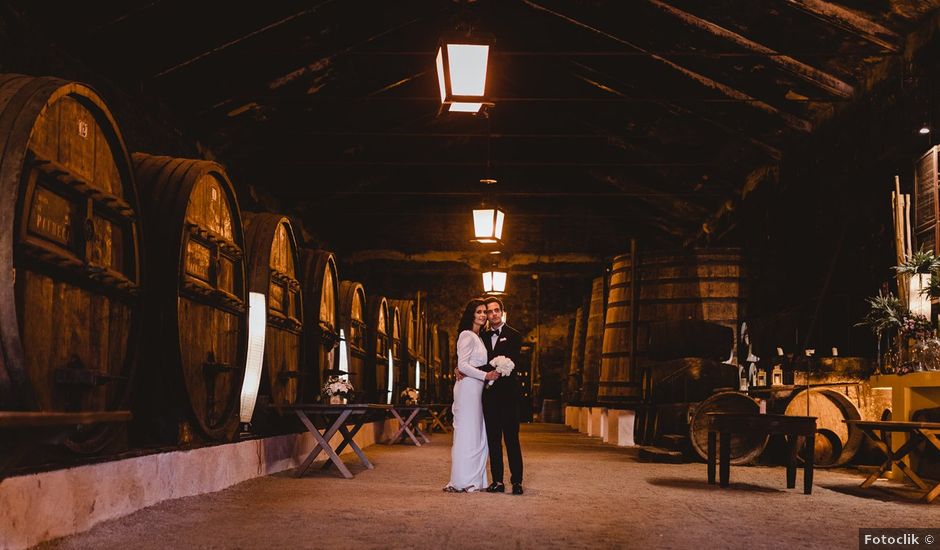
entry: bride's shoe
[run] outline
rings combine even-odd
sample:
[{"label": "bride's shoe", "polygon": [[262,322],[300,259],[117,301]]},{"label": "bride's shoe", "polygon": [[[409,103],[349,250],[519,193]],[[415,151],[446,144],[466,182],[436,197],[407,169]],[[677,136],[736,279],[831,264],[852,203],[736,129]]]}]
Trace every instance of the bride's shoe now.
[{"label": "bride's shoe", "polygon": [[493,493],[499,492],[501,493],[505,492],[505,487],[504,483],[500,482],[494,482],[487,487],[486,492]]}]

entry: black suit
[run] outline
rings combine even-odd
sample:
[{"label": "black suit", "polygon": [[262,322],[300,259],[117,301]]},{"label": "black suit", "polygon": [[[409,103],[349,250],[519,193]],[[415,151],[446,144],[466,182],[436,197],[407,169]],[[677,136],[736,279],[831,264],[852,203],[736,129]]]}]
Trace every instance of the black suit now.
[{"label": "black suit", "polygon": [[[492,482],[502,482],[504,474],[502,444],[504,439],[511,473],[510,483],[522,483],[523,473],[523,464],[519,439],[519,425],[520,383],[517,371],[515,368],[510,375],[498,378],[490,388],[485,388],[483,392],[483,409],[489,449]],[[488,353],[488,361],[500,355],[508,357],[519,367],[519,356],[522,338],[519,332],[503,323],[495,346],[492,345],[492,333],[488,332],[481,336]]]}]

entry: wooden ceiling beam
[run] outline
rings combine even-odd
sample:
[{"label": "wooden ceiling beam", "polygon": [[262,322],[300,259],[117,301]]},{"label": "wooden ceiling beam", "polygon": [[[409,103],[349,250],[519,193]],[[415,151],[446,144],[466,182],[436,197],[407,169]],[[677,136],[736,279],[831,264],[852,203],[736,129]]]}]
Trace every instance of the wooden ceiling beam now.
[{"label": "wooden ceiling beam", "polygon": [[851,97],[854,92],[853,86],[821,70],[806,64],[712,22],[704,19],[659,0],[647,0],[651,5],[689,25],[730,42],[752,52],[766,56],[769,61],[806,82],[839,97],[846,98]]},{"label": "wooden ceiling beam", "polygon": [[784,0],[788,5],[823,22],[841,29],[891,52],[899,52],[901,48],[901,37],[893,31],[866,18],[853,11],[832,3],[821,0]]},{"label": "wooden ceiling beam", "polygon": [[652,53],[640,46],[622,38],[530,0],[522,0],[524,4],[534,9],[561,19],[573,25],[638,51],[649,53],[650,58],[659,62],[689,79],[708,89],[712,90],[727,98],[738,100],[751,107],[774,116],[782,121],[790,128],[799,132],[808,133],[812,131],[812,124],[808,121],[795,115],[783,111],[772,105],[723,83],[714,80],[706,76],[678,64],[663,56]]}]

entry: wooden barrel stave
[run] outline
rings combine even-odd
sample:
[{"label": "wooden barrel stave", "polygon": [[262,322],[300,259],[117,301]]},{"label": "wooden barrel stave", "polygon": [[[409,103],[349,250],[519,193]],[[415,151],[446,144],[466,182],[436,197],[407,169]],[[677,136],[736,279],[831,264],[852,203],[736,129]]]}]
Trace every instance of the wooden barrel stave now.
[{"label": "wooden barrel stave", "polygon": [[[52,78],[4,75],[0,80],[0,132],[6,137],[0,167],[0,219],[8,225],[0,230],[0,258],[12,284],[0,286],[0,408],[15,410],[65,411],[102,411],[127,408],[136,364],[137,341],[141,332],[139,291],[141,287],[137,193],[127,151],[113,117],[94,91],[83,85]],[[118,430],[108,428],[87,430],[81,438],[72,438],[68,445],[78,452],[96,452],[111,442]]]},{"label": "wooden barrel stave", "polygon": [[[153,324],[148,332],[160,336],[152,340],[147,375],[141,379],[149,398],[142,395],[141,401],[156,400],[142,405],[162,438],[177,437],[185,440],[192,431],[184,426],[177,430],[172,426],[184,422],[194,425],[199,437],[211,440],[232,440],[238,428],[237,412],[247,343],[247,292],[244,262],[244,238],[236,195],[223,167],[213,162],[138,154],[134,155],[135,168],[149,207],[144,213],[152,232],[147,242],[148,253],[155,259],[150,276],[155,282],[149,308],[162,314],[151,318]],[[167,411],[163,399],[172,394],[180,410]]]}]

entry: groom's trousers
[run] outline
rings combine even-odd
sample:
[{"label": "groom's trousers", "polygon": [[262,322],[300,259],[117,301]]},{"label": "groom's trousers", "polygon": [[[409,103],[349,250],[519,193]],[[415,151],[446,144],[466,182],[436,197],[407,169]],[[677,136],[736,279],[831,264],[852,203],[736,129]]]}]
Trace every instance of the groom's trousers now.
[{"label": "groom's trousers", "polygon": [[483,403],[483,410],[488,442],[492,482],[504,482],[504,468],[502,446],[504,440],[511,474],[510,482],[521,484],[523,479],[523,464],[519,436],[519,399],[508,392],[499,392],[497,387],[490,390],[484,390]]}]

